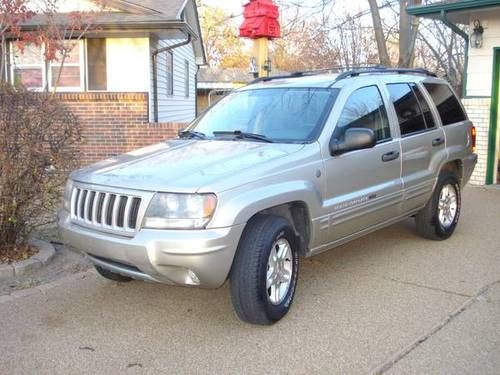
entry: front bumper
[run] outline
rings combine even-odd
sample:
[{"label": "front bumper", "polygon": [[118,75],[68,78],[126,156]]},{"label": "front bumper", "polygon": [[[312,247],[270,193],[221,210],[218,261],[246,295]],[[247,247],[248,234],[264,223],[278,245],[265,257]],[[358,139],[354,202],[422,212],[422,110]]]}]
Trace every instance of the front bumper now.
[{"label": "front bumper", "polygon": [[[64,243],[73,248],[87,255],[93,263],[114,272],[138,279],[180,285],[194,285],[206,288],[216,288],[221,286],[226,280],[230,270],[239,240],[244,228],[244,224],[223,228],[199,230],[157,230],[145,229],[141,230],[132,238],[103,233],[76,225],[71,222],[70,214],[66,210],[61,210],[58,215],[58,225]],[[192,278],[193,272],[196,277]]]}]

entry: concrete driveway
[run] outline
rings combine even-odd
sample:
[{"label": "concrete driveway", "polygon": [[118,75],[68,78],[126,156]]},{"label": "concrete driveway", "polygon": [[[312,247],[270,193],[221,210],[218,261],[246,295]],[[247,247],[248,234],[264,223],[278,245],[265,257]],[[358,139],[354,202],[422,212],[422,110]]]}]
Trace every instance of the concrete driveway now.
[{"label": "concrete driveway", "polygon": [[0,298],[0,372],[4,374],[153,373],[263,373],[267,374],[346,373],[407,373],[500,374],[500,189],[469,188],[464,192],[461,222],[454,236],[446,242],[433,242],[417,237],[409,220],[303,262],[297,295],[291,312],[283,321],[271,327],[255,327],[240,322],[233,313],[227,286],[211,291],[173,287],[136,282],[117,284],[101,278],[92,271]]}]

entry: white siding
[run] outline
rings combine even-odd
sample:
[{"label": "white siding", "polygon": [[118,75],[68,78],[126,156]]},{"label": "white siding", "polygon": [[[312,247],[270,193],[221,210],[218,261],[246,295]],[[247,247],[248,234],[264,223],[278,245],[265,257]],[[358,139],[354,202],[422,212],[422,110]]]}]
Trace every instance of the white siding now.
[{"label": "white siding", "polygon": [[150,86],[150,63],[149,38],[107,38],[106,43],[107,75],[107,83],[108,87],[107,91],[118,92],[149,92]]},{"label": "white siding", "polygon": [[[482,48],[469,48],[469,58],[467,80],[467,96],[491,96],[493,64],[493,51],[494,47],[500,47],[500,12],[493,10],[490,14],[482,13],[478,18],[485,29],[483,36],[483,44]],[[473,21],[469,29],[473,30]],[[474,19],[474,13],[470,18]]]},{"label": "white siding", "polygon": [[[195,57],[192,43],[173,50],[173,96],[167,95],[166,69],[166,53],[158,54],[157,74],[158,100],[158,122],[165,122],[189,123],[195,118],[196,106],[195,78],[197,67],[195,63]],[[161,48],[182,42],[182,40],[172,40],[166,40],[152,41],[151,49]],[[185,63],[186,59],[189,63],[189,97],[186,97],[185,88]],[[151,113],[153,114],[153,103],[151,100]],[[154,91],[151,87],[151,99]]]}]

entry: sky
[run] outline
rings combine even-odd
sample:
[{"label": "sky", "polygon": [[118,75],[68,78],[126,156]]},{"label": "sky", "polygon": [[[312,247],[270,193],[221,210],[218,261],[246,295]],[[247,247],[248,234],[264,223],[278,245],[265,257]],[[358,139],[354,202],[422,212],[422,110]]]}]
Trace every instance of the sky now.
[{"label": "sky", "polygon": [[243,9],[243,4],[245,4],[249,1],[245,0],[203,0],[203,3],[210,6],[216,6],[224,9],[233,14],[238,14],[242,13]]}]

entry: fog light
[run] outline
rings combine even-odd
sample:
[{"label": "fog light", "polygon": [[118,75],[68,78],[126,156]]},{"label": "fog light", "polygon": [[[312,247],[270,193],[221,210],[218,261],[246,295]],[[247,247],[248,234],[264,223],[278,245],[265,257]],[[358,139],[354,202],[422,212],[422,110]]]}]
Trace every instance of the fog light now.
[{"label": "fog light", "polygon": [[196,274],[191,270],[188,270],[186,274],[186,278],[185,283],[191,285],[199,285],[200,283],[200,281]]}]

